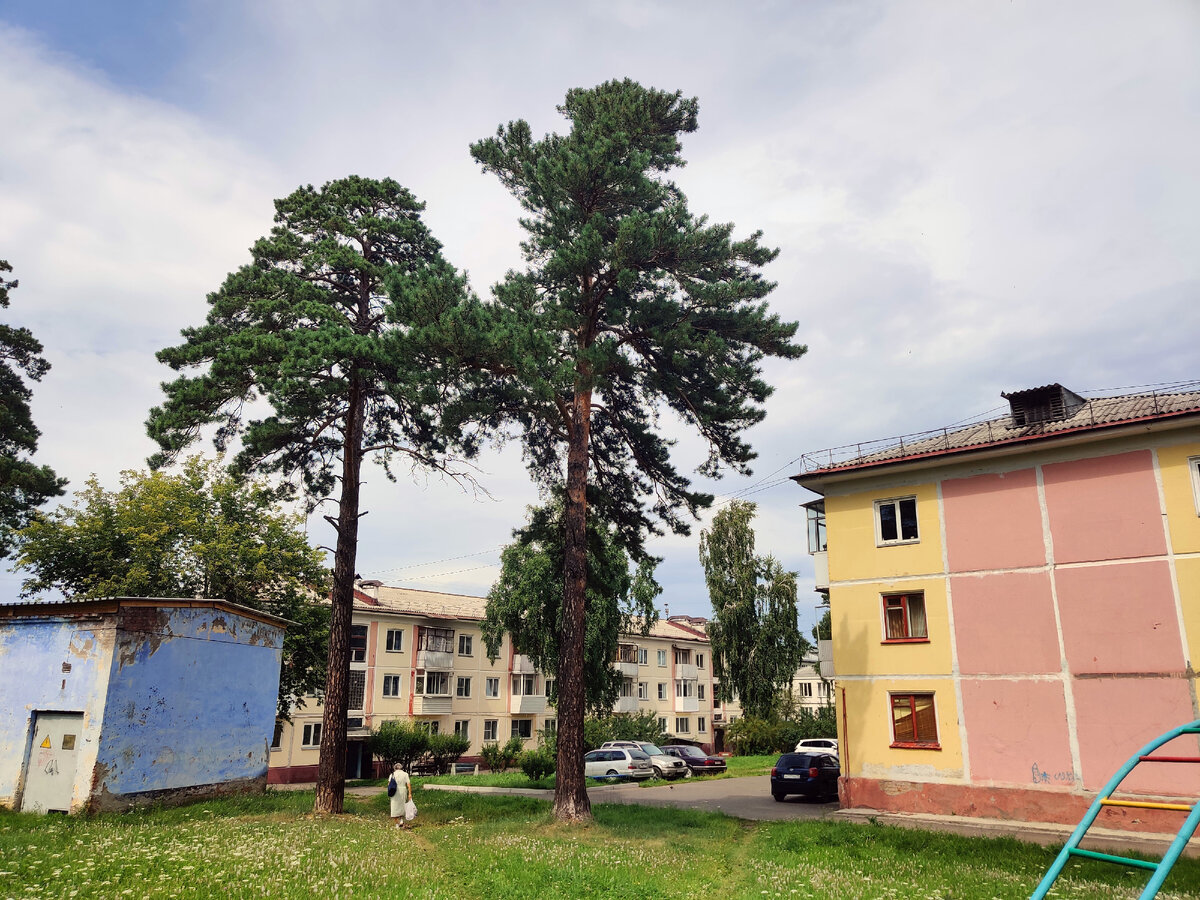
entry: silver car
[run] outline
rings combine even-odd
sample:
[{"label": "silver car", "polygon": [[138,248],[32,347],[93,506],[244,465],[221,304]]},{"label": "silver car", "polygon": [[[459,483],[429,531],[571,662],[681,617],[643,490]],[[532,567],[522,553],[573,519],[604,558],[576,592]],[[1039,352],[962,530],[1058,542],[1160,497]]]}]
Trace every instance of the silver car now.
[{"label": "silver car", "polygon": [[689,777],[691,773],[690,769],[683,760],[667,754],[655,744],[649,742],[633,741],[611,741],[601,745],[601,749],[614,748],[639,749],[649,757],[654,776],[661,779],[669,779]]},{"label": "silver car", "polygon": [[643,780],[653,777],[654,773],[649,756],[637,748],[603,747],[586,753],[584,757],[585,777],[605,781],[615,781],[623,779]]}]

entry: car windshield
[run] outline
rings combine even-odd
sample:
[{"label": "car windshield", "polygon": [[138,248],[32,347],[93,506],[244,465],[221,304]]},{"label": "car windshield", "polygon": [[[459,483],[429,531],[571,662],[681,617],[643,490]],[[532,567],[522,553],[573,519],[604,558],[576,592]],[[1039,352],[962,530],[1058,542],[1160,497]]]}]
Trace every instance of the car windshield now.
[{"label": "car windshield", "polygon": [[656,745],[648,743],[641,743],[639,746],[642,751],[651,756],[660,756],[665,755],[662,749]]}]

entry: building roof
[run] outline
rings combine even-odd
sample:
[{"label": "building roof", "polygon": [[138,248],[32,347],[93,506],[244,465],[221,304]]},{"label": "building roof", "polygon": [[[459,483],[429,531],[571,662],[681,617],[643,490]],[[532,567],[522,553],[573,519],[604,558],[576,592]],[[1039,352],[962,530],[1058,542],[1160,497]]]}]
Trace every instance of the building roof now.
[{"label": "building roof", "polygon": [[[805,454],[800,460],[801,470],[793,479],[800,481],[840,472],[878,467],[925,458],[972,452],[983,449],[1063,438],[1069,435],[1105,430],[1131,424],[1200,416],[1200,381],[1172,386],[1172,390],[1092,398],[1072,407],[1064,417],[1018,425],[1012,415],[986,419],[959,427],[951,427]],[[1049,391],[1061,385],[1046,386],[1001,395],[1010,400]]]},{"label": "building roof", "polygon": [[123,597],[106,597],[102,598],[39,598],[26,601],[0,602],[0,620],[13,620],[54,616],[58,617],[96,615],[116,612],[119,608],[142,607],[169,608],[205,608],[220,609],[280,627],[284,629],[295,624],[289,620],[243,605],[220,599],[189,598]]},{"label": "building roof", "polygon": [[[486,598],[465,595],[387,586],[379,583],[359,582],[354,595],[354,609],[360,612],[381,612],[433,619],[483,621],[486,614]],[[703,628],[696,625],[693,617],[686,623],[659,619],[651,627],[647,637],[671,640],[708,641]],[[642,636],[638,631],[622,637],[635,639]]]}]

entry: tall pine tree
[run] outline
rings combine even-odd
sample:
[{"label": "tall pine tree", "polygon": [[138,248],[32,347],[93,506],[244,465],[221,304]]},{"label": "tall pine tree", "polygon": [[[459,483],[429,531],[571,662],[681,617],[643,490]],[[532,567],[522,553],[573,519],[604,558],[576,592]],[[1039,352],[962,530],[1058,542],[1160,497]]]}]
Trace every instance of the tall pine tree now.
[{"label": "tall pine tree", "polygon": [[147,429],[163,449],[151,464],[165,464],[213,424],[217,449],[240,436],[234,468],[298,478],[315,500],[336,496],[337,516],[326,516],[336,532],[326,691],[315,807],[318,812],[340,812],[343,808],[350,631],[360,510],[361,466],[368,456],[381,461],[390,478],[395,461],[447,471],[446,451],[474,452],[476,441],[439,417],[454,394],[452,377],[426,348],[424,336],[466,297],[465,283],[442,258],[439,245],[419,218],[423,205],[395,181],[347,177],[316,190],[309,185],[276,202],[275,228],[251,248],[252,262],[229,275],[220,289],[208,297],[210,308],[205,325],[183,330],[184,344],[160,351],[159,359],[176,370],[200,369],[164,385],[167,402],[151,411]]},{"label": "tall pine tree", "polygon": [[739,435],[764,416],[761,405],[772,391],[759,375],[764,355],[798,358],[806,349],[792,342],[798,325],[779,321],[761,300],[775,287],[759,272],[778,252],[760,245],[760,233],[735,241],[731,224],[712,224],[690,212],[684,195],[664,174],[682,164],[680,135],[696,130],[698,101],[624,80],[569,91],[559,111],[570,121],[571,132],[535,140],[526,121],[513,121],[471,147],[472,156],[517,197],[527,214],[520,222],[529,236],[522,246],[529,267],[495,286],[495,302],[484,308],[482,356],[493,374],[494,408],[521,425],[528,466],[543,485],[564,490],[564,593],[558,649],[558,760],[555,811],[560,820],[588,820],[591,814],[582,770],[588,515],[599,515],[635,559],[644,558],[644,538],[666,527],[687,534],[690,518],[712,501],[675,468],[658,427],[659,413],[667,408],[698,432],[710,448],[702,473],[715,475],[724,464],[745,473],[754,454]]}]

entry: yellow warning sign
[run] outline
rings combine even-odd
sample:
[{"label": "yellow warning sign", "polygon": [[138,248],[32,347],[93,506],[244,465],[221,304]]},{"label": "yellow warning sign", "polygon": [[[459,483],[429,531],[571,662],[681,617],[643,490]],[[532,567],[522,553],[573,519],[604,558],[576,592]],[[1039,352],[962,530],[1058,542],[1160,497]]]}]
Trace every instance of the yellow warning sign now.
[{"label": "yellow warning sign", "polygon": [[39,747],[49,749],[51,748],[51,744],[49,736],[47,735]]}]

